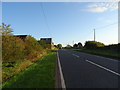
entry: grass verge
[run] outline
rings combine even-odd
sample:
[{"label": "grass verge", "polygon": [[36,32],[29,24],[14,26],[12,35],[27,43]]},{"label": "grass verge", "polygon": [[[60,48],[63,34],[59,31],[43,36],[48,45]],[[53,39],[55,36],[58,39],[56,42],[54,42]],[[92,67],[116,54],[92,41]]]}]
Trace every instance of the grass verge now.
[{"label": "grass verge", "polygon": [[52,51],[47,50],[45,51],[44,51],[36,57],[32,59],[26,60],[28,59],[20,60],[13,60],[3,61],[2,64],[2,80],[0,80],[2,83],[6,81],[12,77],[16,74],[17,74],[22,71],[26,68],[32,65],[33,64],[39,59],[43,56]]},{"label": "grass verge", "polygon": [[83,52],[96,55],[102,56],[115,59],[120,60],[120,53],[119,53],[115,51],[110,50],[106,50],[94,49],[69,49],[72,50],[82,52]]},{"label": "grass verge", "polygon": [[2,82],[4,82],[16,74],[23,70],[34,63],[30,62],[32,61],[26,60],[17,60],[13,62],[3,62],[2,65]]},{"label": "grass verge", "polygon": [[52,52],[48,54],[43,57],[35,63],[29,67],[27,68],[23,71],[18,74],[17,74],[9,80],[3,83],[3,88],[54,88],[55,86],[55,72],[56,56],[56,52]]}]

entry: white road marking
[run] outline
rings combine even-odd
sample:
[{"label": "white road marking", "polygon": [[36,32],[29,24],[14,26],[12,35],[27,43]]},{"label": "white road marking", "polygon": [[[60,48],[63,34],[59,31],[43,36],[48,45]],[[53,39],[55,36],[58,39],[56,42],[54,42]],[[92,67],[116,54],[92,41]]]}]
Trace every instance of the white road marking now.
[{"label": "white road marking", "polygon": [[120,74],[107,68],[100,65],[88,60],[85,60],[88,62],[92,64],[101,68],[114,74],[120,76]]},{"label": "white road marking", "polygon": [[59,55],[57,51],[58,63],[60,73],[61,85],[64,90],[66,90],[66,87],[63,75],[60,62],[59,57]]},{"label": "white road marking", "polygon": [[79,56],[74,54],[71,55],[78,57],[76,58],[79,58]]}]

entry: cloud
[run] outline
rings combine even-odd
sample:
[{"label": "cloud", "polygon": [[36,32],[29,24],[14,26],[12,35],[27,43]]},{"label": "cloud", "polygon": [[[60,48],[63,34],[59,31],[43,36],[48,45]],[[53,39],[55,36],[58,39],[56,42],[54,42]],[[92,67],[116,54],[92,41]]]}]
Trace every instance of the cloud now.
[{"label": "cloud", "polygon": [[106,2],[102,3],[98,3],[90,4],[85,7],[87,8],[83,10],[85,11],[95,13],[102,13],[103,12],[117,10],[118,8],[118,3],[116,2]]},{"label": "cloud", "polygon": [[108,9],[104,7],[97,7],[95,8],[90,8],[85,11],[96,13],[99,13],[107,11]]}]

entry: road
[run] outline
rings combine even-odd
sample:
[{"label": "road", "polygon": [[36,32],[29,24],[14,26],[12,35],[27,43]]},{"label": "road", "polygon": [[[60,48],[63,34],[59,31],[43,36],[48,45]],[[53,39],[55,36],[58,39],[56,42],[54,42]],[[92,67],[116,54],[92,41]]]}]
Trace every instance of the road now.
[{"label": "road", "polygon": [[65,50],[63,49],[58,51],[58,57],[61,65],[61,69],[62,71],[65,84],[66,88],[119,88],[119,82],[120,72],[118,68],[119,68],[119,64],[120,62],[117,60],[103,57],[80,52],[69,50]]}]

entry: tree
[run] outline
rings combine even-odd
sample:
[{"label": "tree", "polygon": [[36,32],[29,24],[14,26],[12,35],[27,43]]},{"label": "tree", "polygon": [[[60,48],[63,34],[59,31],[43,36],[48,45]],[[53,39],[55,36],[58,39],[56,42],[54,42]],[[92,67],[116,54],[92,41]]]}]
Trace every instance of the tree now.
[{"label": "tree", "polygon": [[3,35],[11,35],[13,31],[12,30],[10,27],[11,25],[10,24],[8,25],[4,24],[3,22],[2,25],[0,27],[0,33]]},{"label": "tree", "polygon": [[80,41],[78,44],[78,48],[83,48],[82,43]]},{"label": "tree", "polygon": [[87,49],[94,49],[98,47],[104,47],[105,45],[103,43],[95,41],[86,41],[85,44],[84,48],[85,47]]},{"label": "tree", "polygon": [[72,48],[72,46],[68,44],[65,48]]},{"label": "tree", "polygon": [[62,44],[59,44],[58,43],[57,48],[61,49],[62,48]]},{"label": "tree", "polygon": [[57,48],[57,45],[54,45],[55,48]]},{"label": "tree", "polygon": [[78,44],[74,44],[73,47],[74,48],[78,48]]}]

